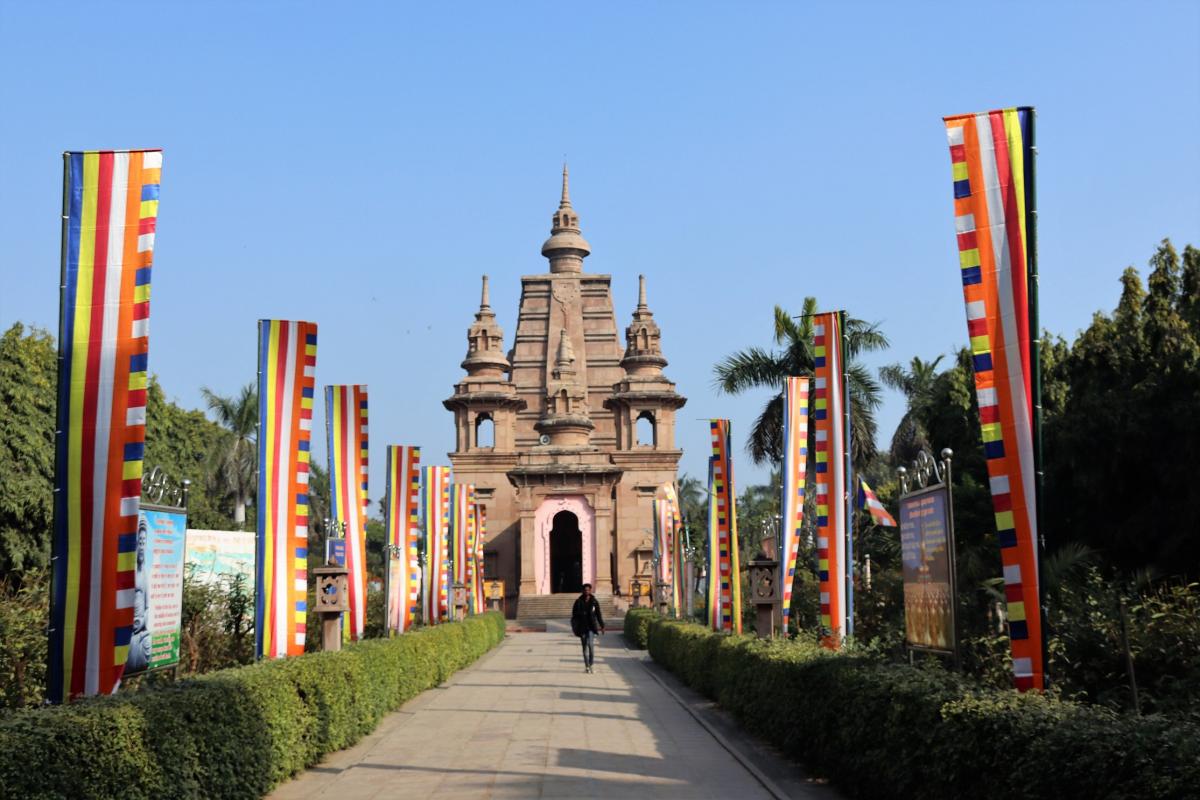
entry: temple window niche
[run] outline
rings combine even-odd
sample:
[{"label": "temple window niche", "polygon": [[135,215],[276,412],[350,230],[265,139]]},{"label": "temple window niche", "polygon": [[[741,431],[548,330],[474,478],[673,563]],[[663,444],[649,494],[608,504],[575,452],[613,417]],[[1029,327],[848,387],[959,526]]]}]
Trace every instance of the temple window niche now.
[{"label": "temple window niche", "polygon": [[494,448],[495,444],[495,438],[494,421],[490,412],[486,413],[482,413],[476,418],[475,425],[475,446],[478,448]]},{"label": "temple window niche", "polygon": [[656,425],[653,413],[649,411],[643,411],[637,417],[635,426],[636,446],[643,447],[653,447],[657,445],[656,436]]}]

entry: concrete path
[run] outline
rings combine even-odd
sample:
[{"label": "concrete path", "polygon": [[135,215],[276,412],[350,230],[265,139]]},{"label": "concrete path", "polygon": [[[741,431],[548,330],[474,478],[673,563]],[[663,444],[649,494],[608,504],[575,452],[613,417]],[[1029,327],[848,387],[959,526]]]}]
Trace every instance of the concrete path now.
[{"label": "concrete path", "polygon": [[773,796],[641,663],[642,654],[626,651],[618,633],[600,638],[595,674],[584,674],[578,640],[566,632],[512,634],[494,651],[438,688],[426,692],[386,718],[374,733],[352,748],[329,756],[326,761],[279,788],[272,798],[445,798],[622,797],[629,798],[762,798]]}]

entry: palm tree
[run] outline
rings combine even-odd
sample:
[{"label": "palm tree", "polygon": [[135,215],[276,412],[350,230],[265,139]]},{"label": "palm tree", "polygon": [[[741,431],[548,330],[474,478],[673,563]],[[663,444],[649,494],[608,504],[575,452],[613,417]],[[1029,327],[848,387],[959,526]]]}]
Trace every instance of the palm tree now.
[{"label": "palm tree", "polygon": [[925,361],[918,357],[913,357],[907,370],[901,364],[892,364],[881,368],[879,374],[883,384],[904,393],[908,407],[893,436],[890,450],[892,457],[897,464],[905,464],[914,459],[920,450],[932,452],[926,423],[927,415],[932,402],[934,385],[939,374],[937,368],[944,356],[940,355],[931,361]]},{"label": "palm tree", "polygon": [[[747,448],[755,464],[778,463],[782,460],[783,402],[783,379],[790,376],[811,376],[814,370],[812,319],[817,307],[816,298],[806,296],[801,317],[795,320],[780,305],[774,308],[774,342],[781,350],[769,350],[753,347],[731,354],[714,367],[717,390],[731,394],[739,394],[751,388],[767,387],[776,390],[753,425],[748,438]],[[845,328],[847,349],[845,370],[849,384],[851,420],[851,453],[856,469],[863,469],[876,455],[875,439],[877,428],[875,413],[880,404],[880,386],[866,368],[855,360],[861,352],[885,349],[889,342],[876,325],[852,317],[846,319]]]},{"label": "palm tree", "polygon": [[256,490],[258,401],[256,386],[252,382],[243,387],[236,397],[225,397],[216,394],[206,387],[201,390],[207,405],[225,431],[210,457],[210,475],[215,487],[226,497],[232,499],[234,506],[234,520],[239,529],[244,529],[247,505],[253,498]]}]

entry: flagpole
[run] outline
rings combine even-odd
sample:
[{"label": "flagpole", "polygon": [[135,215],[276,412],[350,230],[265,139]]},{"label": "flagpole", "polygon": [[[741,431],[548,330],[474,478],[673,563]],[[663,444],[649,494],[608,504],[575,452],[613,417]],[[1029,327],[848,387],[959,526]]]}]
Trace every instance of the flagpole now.
[{"label": "flagpole", "polygon": [[848,376],[845,362],[847,355],[846,312],[842,310],[838,312],[839,320],[840,351],[838,365],[842,373],[843,407],[844,481],[843,487],[844,491],[846,552],[845,577],[845,619],[844,636],[851,637],[854,633],[853,539],[853,504],[851,490],[852,473],[850,416],[850,398]]},{"label": "flagpole", "polygon": [[1044,490],[1042,378],[1040,340],[1038,255],[1037,238],[1036,161],[1038,153],[1035,135],[1036,109],[1030,107],[1028,133],[1031,161],[1027,178],[1029,207],[1027,211],[1026,229],[1028,238],[1027,247],[1029,320],[1030,330],[1030,355],[1033,403],[1033,447],[1035,470],[1035,518],[1037,529],[1037,546],[1039,572],[1038,583],[1043,675],[1043,685],[1047,682],[1046,669],[1048,662],[1046,647],[1047,636],[1044,581],[1045,534],[1043,526]]}]

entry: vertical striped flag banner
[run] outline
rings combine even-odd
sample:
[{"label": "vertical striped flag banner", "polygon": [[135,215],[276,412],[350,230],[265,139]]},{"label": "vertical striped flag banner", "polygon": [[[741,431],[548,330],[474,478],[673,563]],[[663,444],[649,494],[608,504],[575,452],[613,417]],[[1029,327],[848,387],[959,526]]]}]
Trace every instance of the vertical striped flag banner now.
[{"label": "vertical striped flag banner", "polygon": [[470,560],[468,541],[474,513],[475,499],[475,488],[473,484],[462,484],[454,483],[452,487],[451,526],[451,560],[453,568],[450,583],[467,585]]},{"label": "vertical striped flag banner", "polygon": [[709,620],[712,630],[742,633],[740,586],[740,570],[738,548],[735,489],[732,471],[730,420],[714,419],[710,421],[712,450],[709,466]]},{"label": "vertical striped flag banner", "polygon": [[307,600],[307,545],[309,502],[310,446],[313,412],[317,341],[317,323],[279,320],[259,320],[259,420],[259,458],[256,567],[256,655],[261,658],[277,658],[304,653]]},{"label": "vertical striped flag banner", "polygon": [[1030,267],[1029,224],[1034,167],[1031,141],[1033,109],[1022,107],[945,118],[953,175],[955,225],[982,434],[1003,566],[1015,684],[1021,690],[1044,688],[1038,569],[1031,337]]},{"label": "vertical striped flag banner", "polygon": [[673,483],[668,482],[659,488],[653,500],[655,527],[654,550],[659,559],[657,579],[671,586],[671,602],[674,613],[678,616],[680,591],[678,576],[678,552],[681,547],[680,538],[680,515],[677,494]]},{"label": "vertical striped flag banner", "polygon": [[145,437],[150,283],[162,158],[161,150],[65,152],[64,156],[63,260],[61,280],[51,615],[47,691],[50,702],[61,703],[79,696],[111,693],[120,685],[133,629],[138,518]]},{"label": "vertical striped flag banner", "polygon": [[484,582],[486,577],[484,571],[484,545],[486,538],[486,506],[477,504],[476,511],[475,571],[475,582],[473,599],[474,603],[474,613],[482,613],[486,608],[484,592]]},{"label": "vertical striped flag banner", "polygon": [[343,641],[356,641],[362,638],[366,613],[366,572],[365,530],[368,502],[368,398],[366,385],[331,385],[325,388],[328,472],[330,485],[331,517],[343,526],[346,543],[346,567],[348,571],[349,611],[343,615]]},{"label": "vertical striped flag banner", "polygon": [[478,576],[478,515],[479,507],[476,502],[474,486],[471,486],[471,502],[468,517],[468,524],[464,556],[467,562],[465,587],[467,604],[466,613],[471,614],[478,613],[479,606],[476,602],[477,587],[479,583]]},{"label": "vertical striped flag banner", "polygon": [[420,495],[420,447],[391,445],[387,449],[386,473],[387,477],[387,540],[398,556],[389,555],[396,567],[390,571],[388,606],[389,610],[388,620],[392,630],[403,633],[412,627],[417,609],[420,589],[420,567],[418,559],[418,538],[420,534],[420,519],[419,515]]},{"label": "vertical striped flag banner", "polygon": [[791,602],[803,523],[808,447],[809,419],[809,379],[805,377],[786,377],[784,387],[784,448],[782,470],[782,521],[780,559],[782,613],[783,629],[786,635],[790,618]]},{"label": "vertical striped flag banner", "polygon": [[875,525],[887,527],[896,527],[897,523],[894,518],[886,509],[865,480],[860,478],[858,482],[858,504],[860,508],[868,513]]},{"label": "vertical striped flag banner", "polygon": [[671,482],[663,485],[664,495],[671,511],[670,524],[670,537],[668,541],[668,551],[670,558],[670,568],[668,578],[672,587],[672,605],[676,618],[682,618],[684,611],[682,603],[684,574],[683,569],[684,548],[681,504],[675,484]]},{"label": "vertical striped flag banner", "polygon": [[422,522],[426,559],[422,581],[423,607],[423,620],[426,625],[437,624],[446,618],[448,609],[448,578],[447,562],[449,555],[450,500],[450,486],[451,468],[443,466],[422,467]]},{"label": "vertical striped flag banner", "polygon": [[844,429],[845,391],[840,313],[830,312],[815,315],[813,319],[814,341],[814,379],[811,414],[815,443],[815,482],[817,513],[817,539],[820,619],[823,646],[839,650],[848,628],[848,602],[845,577],[848,522],[845,501],[847,486],[845,463],[846,449],[846,433]]}]

